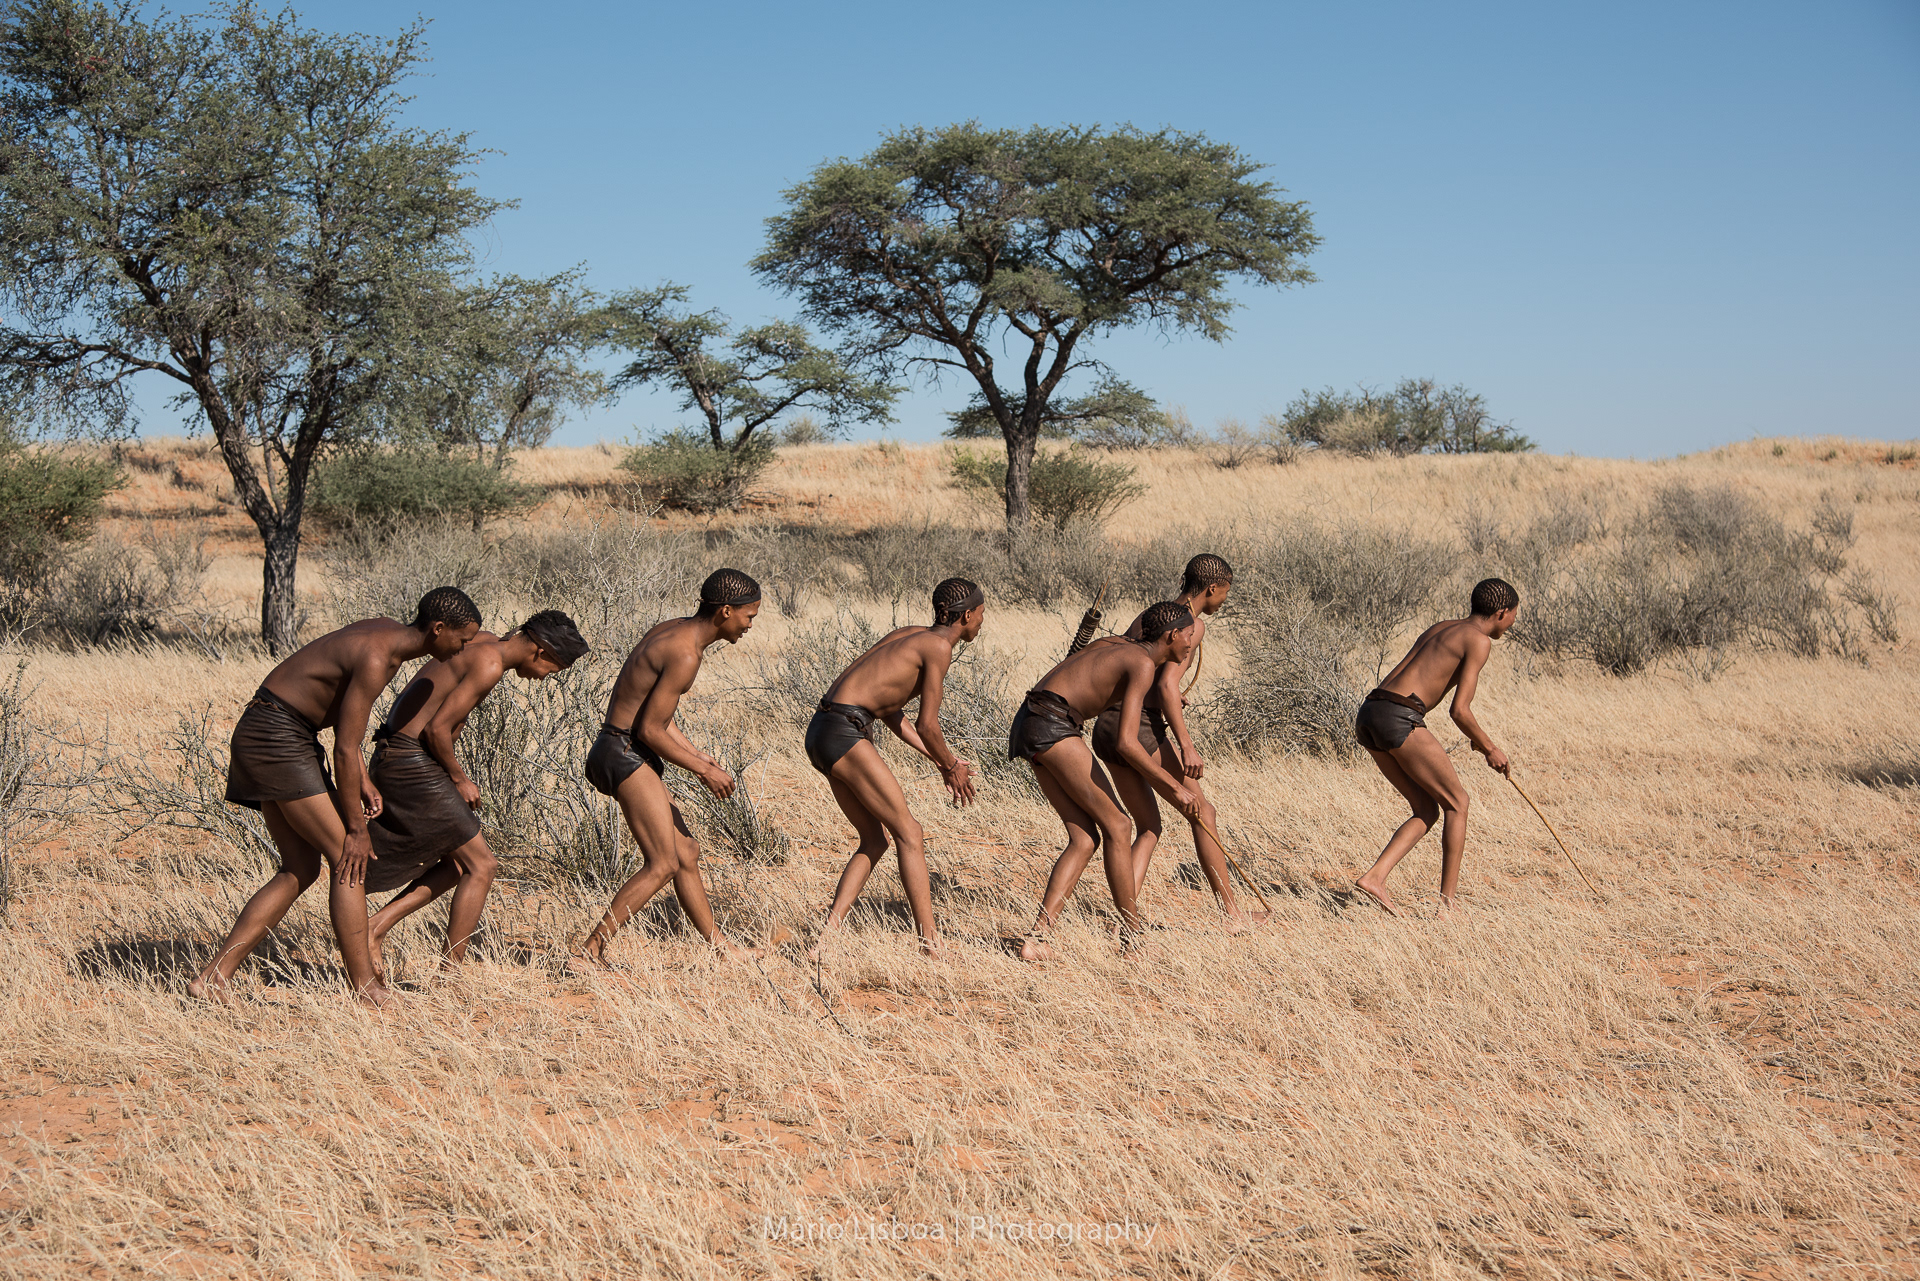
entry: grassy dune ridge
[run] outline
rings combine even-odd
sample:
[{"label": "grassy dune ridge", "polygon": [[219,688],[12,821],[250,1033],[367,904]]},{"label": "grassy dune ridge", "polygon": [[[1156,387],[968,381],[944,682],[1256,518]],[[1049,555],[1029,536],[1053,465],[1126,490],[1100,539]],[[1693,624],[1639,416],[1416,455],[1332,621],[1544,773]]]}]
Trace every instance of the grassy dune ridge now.
[{"label": "grassy dune ridge", "polygon": [[[1142,904],[1160,927],[1141,956],[1117,956],[1097,869],[1082,883],[1048,966],[1021,966],[1002,945],[1025,928],[1061,837],[1052,813],[1017,787],[986,788],[972,810],[944,809],[934,774],[890,753],[927,831],[949,959],[921,961],[891,869],[816,969],[792,943],[752,967],[721,964],[663,908],[615,944],[623,975],[583,980],[552,963],[605,901],[509,858],[476,963],[452,982],[431,981],[440,908],[396,931],[389,957],[416,986],[396,1011],[368,1015],[316,972],[331,950],[324,897],[309,893],[227,1010],[187,1007],[181,979],[265,874],[257,856],[219,841],[85,814],[17,859],[14,914],[0,935],[7,1037],[0,1044],[0,1270],[10,1275],[956,1276],[1906,1276],[1920,1264],[1920,985],[1909,952],[1920,926],[1920,737],[1912,728],[1920,665],[1904,639],[1849,660],[1740,649],[1706,675],[1669,663],[1627,679],[1497,646],[1476,706],[1607,898],[1594,903],[1522,801],[1434,716],[1475,800],[1460,921],[1436,923],[1437,839],[1406,860],[1394,888],[1420,917],[1391,921],[1345,894],[1404,812],[1370,765],[1310,754],[1212,758],[1207,777],[1230,848],[1258,877],[1282,920],[1248,937],[1223,936],[1185,834],[1168,826]],[[1150,490],[1111,521],[1114,538],[1284,523],[1302,513],[1450,539],[1489,510],[1515,524],[1566,492],[1633,504],[1671,480],[1731,485],[1800,524],[1826,499],[1854,513],[1852,564],[1875,573],[1920,624],[1920,473],[1879,444],[1790,439],[1655,463],[1536,456],[1387,460],[1326,457],[1224,470],[1197,454],[1132,456]],[[820,593],[796,619],[770,608],[742,646],[714,654],[686,706],[755,757],[744,784],[794,841],[780,866],[704,857],[722,926],[756,941],[811,930],[852,843],[791,722],[751,696],[766,661],[842,607],[884,627],[888,605]],[[156,762],[179,714],[208,703],[221,736],[269,661],[160,649],[25,654],[39,722]],[[757,510],[714,523],[876,524],[919,515],[989,531],[995,515],[944,482],[940,447],[816,446],[783,451]],[[171,524],[209,536],[208,593],[244,621],[259,591],[251,528],[221,496],[224,473],[193,443],[155,441],[115,499],[103,538]],[[540,450],[515,468],[551,496],[505,535],[597,519],[620,497],[610,452]],[[1084,601],[992,610],[981,643],[1021,688],[1059,655]],[[1201,687],[1235,679],[1232,617],[1223,615]],[[316,626],[332,598],[317,539],[301,573]]]}]

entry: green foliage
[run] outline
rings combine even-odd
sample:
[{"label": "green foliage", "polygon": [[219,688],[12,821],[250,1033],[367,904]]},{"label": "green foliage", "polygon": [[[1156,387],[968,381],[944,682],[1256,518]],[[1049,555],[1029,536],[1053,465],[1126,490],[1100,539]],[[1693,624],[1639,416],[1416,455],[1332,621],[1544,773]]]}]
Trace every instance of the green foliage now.
[{"label": "green foliage", "polygon": [[1535,442],[1490,417],[1483,397],[1458,384],[1442,389],[1432,379],[1404,379],[1388,395],[1364,387],[1344,394],[1329,388],[1316,392],[1303,391],[1274,422],[1280,438],[1291,443],[1357,453],[1383,452],[1403,455],[1424,452],[1449,453],[1530,452]]},{"label": "green foliage", "polygon": [[333,457],[314,468],[306,500],[316,514],[338,523],[417,521],[450,516],[465,518],[479,525],[489,518],[524,509],[539,500],[538,489],[509,480],[503,470],[471,458],[416,447],[382,451],[364,450]]},{"label": "green foliage", "polygon": [[[1083,448],[1071,447],[1065,450],[1036,453],[1032,466],[1029,495],[1033,515],[1060,531],[1079,523],[1098,525],[1123,504],[1147,493],[1147,487],[1134,481],[1135,468],[1118,463],[1103,462]],[[961,488],[1004,501],[1008,468],[1007,460],[958,448],[950,458],[950,473]]]},{"label": "green foliage", "polygon": [[606,395],[606,378],[584,363],[605,332],[597,296],[579,284],[584,271],[578,268],[543,280],[508,276],[457,291],[444,320],[439,357],[399,390],[385,409],[389,437],[449,449],[468,449],[497,468],[504,467],[512,450],[538,448],[550,438],[570,407],[591,404]]},{"label": "green foliage", "polygon": [[693,430],[682,429],[662,434],[649,443],[633,448],[619,466],[634,476],[644,497],[662,507],[704,513],[736,509],[750,496],[756,481],[774,457],[774,448],[758,437],[750,437],[729,449],[716,449]]},{"label": "green foliage", "polygon": [[[668,284],[655,289],[629,291],[614,296],[599,317],[605,343],[634,357],[613,379],[613,389],[666,384],[680,393],[682,409],[700,413],[712,449],[738,453],[765,446],[766,430],[783,415],[803,410],[824,416],[823,434],[837,434],[852,424],[890,421],[892,404],[900,389],[863,375],[842,355],[813,343],[803,326],[781,321],[733,332],[726,317],[716,311],[691,312],[686,287]],[[684,472],[692,463],[673,462],[675,472]]]},{"label": "green foliage", "polygon": [[201,411],[229,466],[236,496],[264,540],[262,636],[276,653],[297,644],[295,578],[305,482],[326,444],[385,432],[447,360],[475,250],[467,235],[504,205],[475,191],[470,177],[479,154],[464,137],[405,127],[403,84],[424,56],[418,23],[389,40],[303,28],[292,13],[231,4],[196,19],[78,0],[18,0],[0,11],[0,301],[0,397],[35,423],[99,431],[131,420],[133,376],[161,378]]},{"label": "green foliage", "polygon": [[42,582],[62,546],[84,539],[91,530],[107,494],[126,483],[121,469],[111,462],[66,456],[55,451],[27,449],[0,431],[0,592],[8,595]]},{"label": "green foliage", "polygon": [[[753,265],[763,281],[801,298],[806,315],[827,331],[844,335],[859,349],[904,365],[963,370],[978,386],[977,412],[990,415],[1006,443],[1013,481],[1004,498],[1009,528],[1025,528],[1034,512],[1026,467],[1045,426],[1062,421],[1049,409],[1065,378],[1093,363],[1081,342],[1113,329],[1148,323],[1221,341],[1228,331],[1230,277],[1283,286],[1312,279],[1300,261],[1318,245],[1305,205],[1282,200],[1273,185],[1253,179],[1260,167],[1232,148],[1198,135],[1075,127],[991,131],[971,122],[934,130],[902,129],[862,159],[828,161],[786,194],[787,209],[769,221],[769,244]],[[1004,354],[1021,370],[1016,385],[1002,385],[995,361]]]},{"label": "green foliage", "polygon": [[[1096,447],[1108,449],[1141,449],[1182,443],[1172,418],[1147,394],[1129,384],[1110,377],[1086,397],[1050,400],[1041,412],[1040,436],[1051,439],[1074,439]],[[976,393],[966,408],[949,414],[950,425],[943,434],[954,439],[999,439],[1002,434],[998,417],[983,396]],[[1006,403],[1017,418],[1024,410],[1024,397],[1014,396]]]}]

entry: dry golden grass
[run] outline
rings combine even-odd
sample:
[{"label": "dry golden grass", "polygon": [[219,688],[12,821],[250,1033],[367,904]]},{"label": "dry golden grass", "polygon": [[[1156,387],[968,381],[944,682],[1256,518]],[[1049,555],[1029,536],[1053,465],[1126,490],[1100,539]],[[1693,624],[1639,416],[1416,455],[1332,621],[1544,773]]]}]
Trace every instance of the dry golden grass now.
[{"label": "dry golden grass", "polygon": [[[1404,864],[1395,889],[1421,916],[1393,921],[1344,898],[1400,815],[1371,767],[1311,757],[1215,761],[1208,774],[1233,851],[1254,868],[1286,923],[1241,938],[1219,934],[1183,833],[1162,843],[1144,903],[1161,928],[1137,958],[1116,955],[1097,873],[1084,882],[1052,965],[1023,967],[1002,946],[1025,929],[1060,835],[1047,809],[1003,790],[960,813],[940,807],[937,780],[893,756],[928,831],[950,957],[920,960],[890,871],[816,973],[790,945],[757,967],[721,965],[683,932],[633,930],[615,946],[626,975],[580,980],[548,963],[601,903],[520,880],[496,891],[484,957],[451,983],[430,983],[435,912],[395,934],[396,960],[420,985],[397,1011],[369,1015],[329,983],[264,983],[251,965],[232,1009],[188,1007],[171,966],[222,931],[263,872],[234,851],[80,824],[23,861],[21,899],[0,940],[7,1039],[0,1051],[0,1269],[11,1275],[955,1276],[1911,1276],[1920,1264],[1920,989],[1909,951],[1920,928],[1918,662],[1905,642],[1857,664],[1746,653],[1708,683],[1669,669],[1624,681],[1500,648],[1482,683],[1481,714],[1608,899],[1594,903],[1521,801],[1441,726],[1476,800],[1459,921],[1432,921],[1438,857],[1431,840]],[[1138,458],[1153,492],[1114,520],[1116,534],[1203,504],[1212,523],[1274,520],[1302,511],[1448,533],[1475,502],[1518,518],[1556,489],[1638,496],[1667,477],[1732,482],[1797,518],[1829,494],[1855,506],[1860,562],[1920,604],[1920,475],[1877,445],[1782,441],[1656,464],[1545,457],[1376,461],[1327,458],[1226,472],[1186,455]],[[771,869],[706,858],[721,920],[746,935],[805,925],[824,908],[850,839],[792,729],[739,713],[743,734],[775,750],[746,780],[796,840],[793,861]],[[148,752],[180,710],[209,698],[228,718],[268,664],[161,653],[29,655],[38,713]],[[780,519],[883,520],[894,504],[965,520],[979,509],[940,481],[939,449],[830,446],[790,451],[767,481]],[[995,611],[983,641],[1033,676],[1051,661],[1081,605],[1053,614]],[[688,704],[714,717],[793,628],[771,612],[739,649],[716,655]],[[533,520],[575,519],[613,462],[581,449],[522,463],[557,495]],[[324,901],[314,892],[288,917],[287,938],[317,957],[329,946]],[[1142,1225],[1128,1240],[1018,1239],[1028,1223]],[[940,1225],[942,1240],[873,1240],[872,1225]],[[119,518],[133,523],[174,499],[130,489]],[[1226,630],[1206,680],[1231,679]],[[1020,1224],[1016,1234],[975,1231],[974,1218]]]}]

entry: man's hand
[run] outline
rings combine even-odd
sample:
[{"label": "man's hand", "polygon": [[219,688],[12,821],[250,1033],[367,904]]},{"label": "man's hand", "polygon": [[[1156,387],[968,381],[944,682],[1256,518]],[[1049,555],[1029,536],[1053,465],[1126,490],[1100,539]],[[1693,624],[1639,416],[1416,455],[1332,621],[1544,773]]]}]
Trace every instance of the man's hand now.
[{"label": "man's hand", "polygon": [[963,806],[972,803],[976,798],[976,790],[971,775],[970,767],[963,761],[956,759],[951,770],[942,770],[943,777],[954,804]]},{"label": "man's hand", "polygon": [[482,807],[481,793],[477,785],[469,778],[454,781],[456,789],[461,798],[477,813],[481,811]]},{"label": "man's hand", "polygon": [[1485,753],[1487,764],[1493,769],[1505,776],[1510,776],[1510,761],[1505,752],[1497,747],[1493,747]]},{"label": "man's hand", "polygon": [[1183,777],[1198,780],[1204,777],[1204,761],[1197,749],[1190,748],[1182,752]]},{"label": "man's hand", "polygon": [[357,831],[349,830],[346,834],[339,863],[335,870],[336,877],[343,885],[358,886],[364,883],[367,863],[378,858],[372,851],[369,834],[363,828]]},{"label": "man's hand", "polygon": [[382,796],[367,776],[363,774],[360,787],[362,808],[367,820],[371,820],[379,816],[382,811],[384,802]]},{"label": "man's hand", "polygon": [[730,797],[735,789],[735,781],[729,773],[716,765],[709,767],[699,775],[700,779],[717,798],[724,799]]},{"label": "man's hand", "polygon": [[1176,786],[1171,799],[1177,811],[1190,820],[1196,819],[1199,814],[1199,799],[1197,794],[1183,787]]}]

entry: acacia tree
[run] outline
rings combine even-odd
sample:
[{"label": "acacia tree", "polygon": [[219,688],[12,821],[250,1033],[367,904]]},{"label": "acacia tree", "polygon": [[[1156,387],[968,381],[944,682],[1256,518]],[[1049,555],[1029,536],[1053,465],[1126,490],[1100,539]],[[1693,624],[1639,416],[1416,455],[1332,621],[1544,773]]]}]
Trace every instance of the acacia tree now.
[{"label": "acacia tree", "polygon": [[692,312],[686,287],[668,283],[654,289],[615,294],[601,315],[603,342],[633,357],[611,380],[614,391],[636,386],[667,385],[680,393],[682,408],[700,412],[713,450],[739,454],[753,443],[755,434],[785,413],[803,410],[824,415],[828,431],[837,431],[857,422],[887,422],[898,389],[860,373],[837,353],[814,343],[803,326],[781,320],[733,332],[727,318],[716,310]]},{"label": "acacia tree", "polygon": [[[1233,303],[1225,291],[1230,276],[1281,286],[1313,279],[1300,261],[1318,244],[1306,206],[1283,200],[1239,151],[1196,134],[1074,127],[993,132],[971,122],[936,130],[902,129],[861,160],[832,160],[785,194],[787,209],[769,221],[768,247],[752,264],[761,279],[801,298],[806,316],[876,359],[966,373],[998,425],[1007,449],[1006,517],[1009,528],[1024,528],[1030,520],[1029,482],[1035,446],[1056,391],[1075,368],[1099,367],[1082,345],[1100,332],[1143,323],[1223,341]],[[994,354],[1011,348],[1019,372],[1003,380]]]},{"label": "acacia tree", "polygon": [[461,292],[438,347],[442,360],[422,373],[409,394],[390,407],[388,436],[402,440],[423,439],[446,449],[471,449],[477,459],[503,471],[513,450],[537,448],[549,439],[570,408],[589,405],[607,395],[607,379],[585,362],[603,340],[605,325],[597,296],[580,284],[584,271],[578,268],[542,280],[505,276]]},{"label": "acacia tree", "polygon": [[143,20],[136,3],[19,0],[0,13],[0,391],[17,411],[43,425],[115,429],[132,422],[128,383],[136,374],[169,378],[215,436],[238,498],[264,541],[261,637],[276,656],[296,646],[295,578],[309,469],[325,447],[382,428],[393,400],[433,364],[472,256],[464,234],[504,205],[479,196],[464,179],[476,155],[466,137],[400,127],[400,85],[422,57],[418,24],[387,40],[306,30],[289,14],[266,17],[245,3],[219,7],[205,20]]}]

